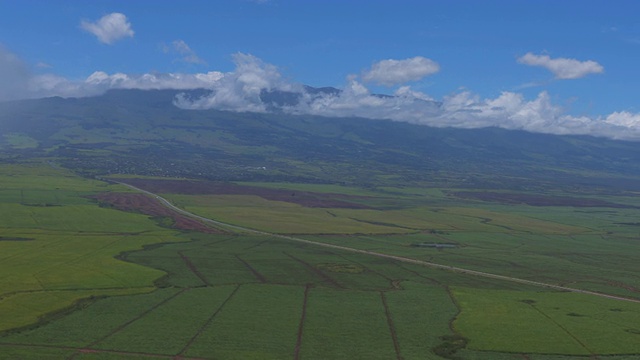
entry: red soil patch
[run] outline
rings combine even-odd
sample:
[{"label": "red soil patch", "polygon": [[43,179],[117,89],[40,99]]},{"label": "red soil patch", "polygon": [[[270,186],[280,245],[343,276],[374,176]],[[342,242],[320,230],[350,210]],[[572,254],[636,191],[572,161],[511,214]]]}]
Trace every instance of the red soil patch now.
[{"label": "red soil patch", "polygon": [[143,179],[116,179],[139,188],[155,193],[164,193],[194,195],[252,195],[259,196],[268,200],[288,202],[298,204],[305,207],[328,208],[338,208],[369,209],[372,207],[357,203],[369,197],[342,194],[313,192],[281,189],[275,189],[238,185],[233,183],[187,180]]},{"label": "red soil patch", "polygon": [[582,207],[598,207],[621,208],[637,208],[635,206],[613,203],[596,199],[582,198],[563,196],[551,196],[531,194],[513,193],[485,192],[453,192],[451,194],[457,197],[467,199],[475,199],[485,201],[509,204],[523,204],[533,206],[559,206]]},{"label": "red soil patch", "polygon": [[104,203],[124,211],[137,212],[156,217],[170,217],[174,222],[172,227],[177,229],[184,230],[197,231],[207,233],[224,233],[223,231],[206,225],[196,220],[176,212],[164,206],[157,200],[143,194],[131,193],[125,193],[109,192],[95,195],[91,197],[102,203]]}]

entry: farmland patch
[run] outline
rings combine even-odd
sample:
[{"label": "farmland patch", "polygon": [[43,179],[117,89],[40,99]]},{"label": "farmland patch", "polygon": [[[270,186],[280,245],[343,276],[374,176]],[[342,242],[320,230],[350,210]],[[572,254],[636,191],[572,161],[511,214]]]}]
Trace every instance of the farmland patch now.
[{"label": "farmland patch", "polygon": [[[454,323],[455,329],[470,340],[468,345],[471,349],[492,351],[538,353],[550,353],[571,355],[612,354],[627,354],[640,353],[640,342],[637,335],[626,330],[635,328],[640,321],[640,304],[596,297],[575,293],[512,291],[504,290],[486,290],[466,288],[454,288],[453,293],[461,308],[461,312]],[[622,311],[613,312],[606,310],[614,307]]]},{"label": "farmland patch", "polygon": [[358,195],[352,195],[333,193],[324,193],[307,191],[282,189],[240,185],[232,183],[189,180],[172,180],[137,178],[120,179],[121,181],[154,193],[166,193],[188,195],[251,195],[258,196],[271,201],[282,201],[297,204],[306,207],[329,208],[342,208],[365,209],[370,207],[364,204],[358,203],[369,197]]},{"label": "farmland patch", "polygon": [[499,192],[492,192],[488,191],[484,192],[474,191],[459,191],[449,193],[456,197],[464,199],[470,199],[507,204],[523,204],[531,206],[558,206],[581,207],[597,207],[620,208],[631,208],[635,209],[638,207],[630,205],[615,203],[603,200],[590,198],[584,198],[565,196],[554,196],[534,194]]},{"label": "farmland patch", "polygon": [[109,192],[97,194],[91,197],[100,202],[114,207],[119,210],[140,212],[155,217],[167,217],[172,219],[172,227],[182,230],[187,230],[198,231],[206,233],[222,233],[223,231],[206,225],[194,219],[181,214],[162,205],[158,200],[142,194],[134,193],[128,193]]},{"label": "farmland patch", "polygon": [[361,273],[365,270],[362,266],[351,263],[323,263],[316,265],[319,269],[339,273],[346,273],[357,274]]}]

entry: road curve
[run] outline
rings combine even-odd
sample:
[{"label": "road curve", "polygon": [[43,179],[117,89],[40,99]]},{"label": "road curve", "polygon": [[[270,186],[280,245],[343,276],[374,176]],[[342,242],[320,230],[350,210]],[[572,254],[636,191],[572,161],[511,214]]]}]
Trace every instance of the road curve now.
[{"label": "road curve", "polygon": [[550,289],[596,296],[609,299],[631,302],[636,303],[640,303],[640,299],[631,298],[615,295],[563,286],[518,278],[473,270],[404,257],[343,246],[309,240],[291,236],[272,233],[235,225],[207,218],[187,211],[176,206],[166,199],[159,195],[151,192],[120,181],[106,180],[107,181],[114,182],[127,187],[133,190],[146,194],[156,199],[169,208],[179,213],[201,221],[207,223],[238,231],[261,235],[265,235],[278,238],[327,248],[331,248],[356,253],[390,259],[406,263],[410,263],[427,267],[492,279]]}]

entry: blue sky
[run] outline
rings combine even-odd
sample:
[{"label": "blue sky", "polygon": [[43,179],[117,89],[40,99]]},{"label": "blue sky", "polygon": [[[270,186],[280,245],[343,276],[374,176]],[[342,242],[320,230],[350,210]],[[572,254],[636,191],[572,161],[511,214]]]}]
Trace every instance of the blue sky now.
[{"label": "blue sky", "polygon": [[[370,113],[381,113],[392,119],[441,126],[477,127],[490,125],[554,133],[579,133],[632,138],[640,124],[640,92],[635,89],[640,80],[640,1],[548,1],[544,0],[460,1],[305,1],[301,0],[227,1],[70,1],[0,0],[0,77],[6,78],[0,86],[0,98],[91,95],[112,87],[151,87],[139,81],[144,74],[151,74],[167,88],[178,75],[180,79],[179,89],[207,85],[228,97],[200,101],[184,107],[210,107],[241,111],[265,110],[251,98],[259,87],[296,91],[296,84],[338,87],[351,94],[351,98],[310,100],[305,108],[290,110],[324,115],[373,117]],[[400,94],[413,97],[403,103],[379,104],[371,93]],[[415,99],[431,99],[449,106],[443,113],[416,105]],[[407,115],[413,111],[433,119],[428,121]],[[407,111],[403,116],[393,113],[400,106]],[[208,78],[194,75],[210,73]]]}]

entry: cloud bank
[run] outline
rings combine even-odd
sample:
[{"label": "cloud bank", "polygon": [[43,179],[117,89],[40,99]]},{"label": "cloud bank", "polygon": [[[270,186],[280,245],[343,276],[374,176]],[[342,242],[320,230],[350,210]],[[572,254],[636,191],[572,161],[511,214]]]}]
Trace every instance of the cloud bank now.
[{"label": "cloud bank", "polygon": [[[237,54],[234,59],[237,68],[232,72],[225,73],[208,88],[212,90],[211,95],[193,100],[182,98],[176,99],[176,106],[188,109],[215,109],[235,111],[266,112],[273,108],[261,95],[265,92],[279,91],[297,100],[293,103],[280,105],[277,110],[291,114],[308,114],[333,117],[358,117],[376,119],[385,119],[439,127],[475,128],[492,127],[562,135],[583,135],[602,136],[611,138],[640,140],[640,115],[628,112],[616,112],[603,117],[574,116],[567,114],[561,106],[553,104],[548,92],[540,92],[535,99],[529,100],[517,92],[504,92],[495,98],[485,98],[468,91],[452,94],[437,101],[427,94],[417,91],[406,85],[398,88],[393,96],[373,94],[362,82],[377,79],[367,72],[360,77],[353,75],[349,76],[344,87],[338,91],[311,91],[301,85],[285,81],[276,67],[250,55]],[[401,70],[388,78],[379,77],[390,83],[400,83],[414,80],[421,75],[405,76]],[[391,68],[404,68],[404,65],[415,63],[409,60],[395,60],[389,63]],[[422,74],[433,72],[433,68],[428,71],[423,69]]]},{"label": "cloud bank", "polygon": [[261,96],[262,91],[274,91],[293,92],[301,94],[303,90],[303,86],[284,81],[276,66],[266,63],[254,56],[237,52],[232,58],[237,68],[232,72],[223,74],[215,81],[211,82],[207,88],[212,90],[211,95],[193,101],[179,98],[177,104],[181,107],[191,109],[215,109],[235,111],[260,112],[267,112],[267,104],[263,103]]},{"label": "cloud bank", "polygon": [[374,64],[371,68],[363,73],[362,78],[365,82],[372,82],[387,86],[392,86],[405,83],[411,81],[416,81],[421,79],[428,75],[436,73],[440,70],[439,64],[432,60],[419,56],[404,60],[396,60],[392,59],[384,60]]},{"label": "cloud bank", "polygon": [[101,71],[97,71],[82,81],[73,81],[51,74],[38,75],[30,77],[27,84],[29,98],[35,98],[55,96],[68,97],[83,97],[100,95],[110,89],[133,89],[152,90],[171,89],[184,90],[204,88],[208,88],[222,77],[222,73],[214,71],[206,73],[189,74],[177,73],[165,73],[133,75],[121,73],[109,74]]},{"label": "cloud bank", "polygon": [[[214,109],[241,112],[264,112],[275,111],[291,114],[307,114],[334,117],[355,117],[392,120],[439,127],[478,128],[485,127],[496,127],[554,134],[575,134],[599,136],[620,139],[640,140],[640,114],[626,111],[615,112],[604,116],[591,117],[567,115],[563,108],[553,103],[547,92],[541,92],[532,100],[517,92],[504,92],[494,98],[484,98],[469,91],[458,92],[437,100],[430,96],[405,85],[398,87],[393,95],[381,95],[372,93],[365,84],[364,75],[350,75],[342,89],[312,89],[286,79],[274,65],[269,64],[254,56],[240,53],[234,55],[235,69],[226,73],[214,71],[193,74],[171,73],[152,73],[135,75],[119,73],[109,74],[98,70],[85,79],[73,81],[53,74],[36,75],[30,74],[26,65],[15,55],[0,47],[0,100],[54,96],[75,97],[98,95],[110,89],[209,89],[211,94],[195,99],[178,96],[174,102],[178,106],[187,109]],[[412,81],[416,76],[396,76],[394,81]],[[411,63],[398,60],[395,64]]]},{"label": "cloud bank", "polygon": [[80,27],[84,30],[96,36],[100,42],[111,45],[117,41],[126,37],[134,37],[134,32],[126,16],[121,13],[112,13],[104,16],[95,22],[83,21],[81,22]]},{"label": "cloud bank", "polygon": [[579,61],[575,59],[561,58],[552,59],[547,55],[536,55],[532,53],[528,53],[518,59],[519,63],[531,66],[538,66],[543,67],[552,72],[557,79],[575,79],[583,77],[590,74],[596,74],[604,72],[604,67],[598,63],[592,60],[584,61]]}]

